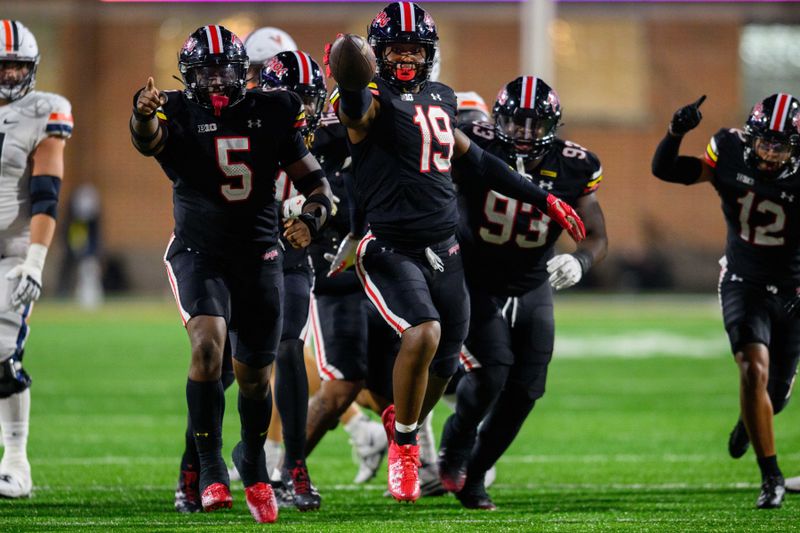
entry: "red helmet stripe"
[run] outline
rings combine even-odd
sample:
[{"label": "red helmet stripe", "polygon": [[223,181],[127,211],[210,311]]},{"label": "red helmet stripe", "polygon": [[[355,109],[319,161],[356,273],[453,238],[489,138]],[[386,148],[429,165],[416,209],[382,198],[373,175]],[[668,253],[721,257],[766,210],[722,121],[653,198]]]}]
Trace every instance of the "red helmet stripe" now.
[{"label": "red helmet stripe", "polygon": [[530,109],[534,108],[534,101],[535,91],[538,79],[532,76],[524,76],[522,82],[521,100],[520,104],[521,108]]},{"label": "red helmet stripe", "polygon": [[297,52],[295,53],[298,58],[298,63],[300,67],[300,78],[299,83],[309,85],[311,85],[311,62],[309,57],[306,53],[302,52]]},{"label": "red helmet stripe", "polygon": [[219,26],[211,25],[206,27],[206,31],[210,49],[211,54],[222,54],[222,37],[221,32]]},{"label": "red helmet stripe", "polygon": [[784,124],[791,101],[791,96],[785,93],[779,93],[776,99],[776,103],[773,111],[769,128],[774,131],[782,132],[784,128]]},{"label": "red helmet stripe", "polygon": [[401,31],[410,32],[414,32],[414,18],[415,8],[413,2],[400,2],[401,20]]},{"label": "red helmet stripe", "polygon": [[13,39],[12,36],[11,22],[8,20],[3,20],[4,33],[5,43],[5,52],[11,52],[12,50]]}]

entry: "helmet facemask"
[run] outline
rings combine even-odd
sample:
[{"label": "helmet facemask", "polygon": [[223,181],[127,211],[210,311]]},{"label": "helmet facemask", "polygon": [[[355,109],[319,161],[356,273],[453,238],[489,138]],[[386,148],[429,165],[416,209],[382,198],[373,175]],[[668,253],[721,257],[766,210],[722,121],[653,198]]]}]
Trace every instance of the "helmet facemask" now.
[{"label": "helmet facemask", "polygon": [[[378,73],[381,78],[405,91],[411,91],[427,81],[433,68],[436,48],[433,42],[428,43],[410,40],[409,41],[387,42],[380,42],[372,45],[375,53]],[[403,59],[417,54],[395,53],[404,57],[400,60],[391,61],[387,58],[395,46],[402,49],[410,45],[418,45],[423,56],[422,61],[409,61]]]},{"label": "helmet facemask", "polygon": [[746,163],[758,173],[758,177],[765,179],[776,179],[785,175],[796,172],[800,166],[800,135],[788,135],[777,132],[754,131],[754,128],[746,127],[747,143],[744,152]]},{"label": "helmet facemask", "polygon": [[38,65],[39,57],[29,59],[0,59],[0,99],[10,102],[17,100],[25,95],[32,90],[35,84],[35,76]]},{"label": "helmet facemask", "polygon": [[186,88],[187,95],[201,105],[212,108],[218,116],[222,108],[234,105],[244,97],[246,87],[247,63],[239,61],[230,61],[224,58],[220,60],[190,65],[181,65],[181,71]]},{"label": "helmet facemask", "polygon": [[519,109],[512,115],[497,113],[495,117],[495,130],[499,139],[506,145],[506,149],[516,157],[521,157],[527,160],[534,160],[543,157],[550,149],[556,137],[556,132],[559,122],[559,116],[540,117],[528,110]]}]

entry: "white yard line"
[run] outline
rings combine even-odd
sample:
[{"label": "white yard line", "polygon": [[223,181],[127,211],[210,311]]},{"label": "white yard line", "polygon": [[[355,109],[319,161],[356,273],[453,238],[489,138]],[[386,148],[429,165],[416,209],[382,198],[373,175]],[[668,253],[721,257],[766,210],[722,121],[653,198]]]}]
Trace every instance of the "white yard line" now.
[{"label": "white yard line", "polygon": [[654,330],[649,331],[627,332],[617,334],[605,335],[588,334],[579,336],[556,335],[554,354],[556,358],[573,359],[600,357],[608,357],[630,359],[641,359],[661,357],[681,357],[699,359],[716,359],[729,352],[729,345],[724,333],[710,337],[694,337]]}]

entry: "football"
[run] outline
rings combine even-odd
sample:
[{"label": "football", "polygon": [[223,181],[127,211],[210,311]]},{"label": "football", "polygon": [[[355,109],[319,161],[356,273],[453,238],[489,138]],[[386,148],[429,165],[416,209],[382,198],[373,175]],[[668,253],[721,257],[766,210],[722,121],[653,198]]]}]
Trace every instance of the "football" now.
[{"label": "football", "polygon": [[332,75],[342,89],[349,90],[360,90],[366,86],[376,73],[376,60],[371,47],[364,38],[354,34],[345,34],[335,40],[330,49],[329,64]]}]

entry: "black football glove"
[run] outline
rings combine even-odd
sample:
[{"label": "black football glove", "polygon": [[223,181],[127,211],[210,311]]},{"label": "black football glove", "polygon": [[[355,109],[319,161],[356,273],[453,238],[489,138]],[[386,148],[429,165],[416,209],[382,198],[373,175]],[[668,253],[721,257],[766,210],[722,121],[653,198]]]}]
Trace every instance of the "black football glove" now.
[{"label": "black football glove", "polygon": [[798,293],[787,302],[784,305],[784,309],[790,317],[796,317],[800,316],[800,293]]},{"label": "black football glove", "polygon": [[669,131],[672,135],[679,136],[683,136],[691,130],[698,126],[702,119],[702,115],[699,108],[706,98],[706,95],[702,95],[697,101],[681,108],[676,111],[669,126]]}]

